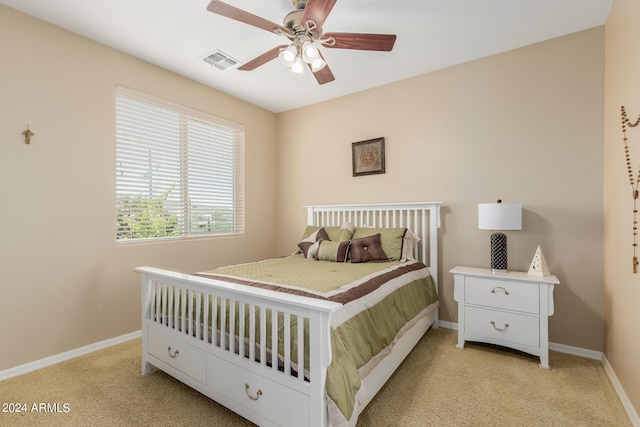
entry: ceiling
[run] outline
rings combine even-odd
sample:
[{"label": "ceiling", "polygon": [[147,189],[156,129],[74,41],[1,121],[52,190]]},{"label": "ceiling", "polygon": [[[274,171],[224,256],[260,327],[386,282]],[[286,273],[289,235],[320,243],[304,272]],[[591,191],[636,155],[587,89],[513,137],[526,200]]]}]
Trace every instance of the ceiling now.
[{"label": "ceiling", "polygon": [[[278,45],[288,43],[286,38],[206,11],[209,0],[0,0],[0,3],[201,83],[276,113],[323,101],[454,65],[604,24],[614,0],[404,0],[338,0],[323,27],[325,32],[352,32],[398,34],[392,52],[371,52],[320,48],[337,80],[319,86],[310,71],[301,76],[294,75],[277,59],[251,71],[239,71],[236,66],[221,71],[201,59],[217,49],[243,63]],[[224,0],[229,4],[281,25],[284,16],[294,9],[291,0]]]}]

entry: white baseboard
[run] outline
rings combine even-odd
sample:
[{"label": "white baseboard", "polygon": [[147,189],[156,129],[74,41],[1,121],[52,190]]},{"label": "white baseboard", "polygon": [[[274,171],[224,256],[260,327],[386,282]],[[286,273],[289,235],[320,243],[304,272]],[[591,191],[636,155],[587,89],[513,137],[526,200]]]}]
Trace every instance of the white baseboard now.
[{"label": "white baseboard", "polygon": [[134,332],[102,341],[79,348],[62,353],[22,365],[2,371],[0,371],[0,381],[21,375],[59,363],[84,355],[115,345],[141,337],[141,331],[139,330]]},{"label": "white baseboard", "polygon": [[636,427],[640,427],[640,417],[635,410],[618,379],[612,367],[609,362],[605,356],[603,356],[602,361],[605,371],[618,395],[633,426]]},{"label": "white baseboard", "polygon": [[458,328],[458,327],[457,323],[450,322],[439,320],[438,323],[440,327],[443,327],[448,329],[457,330]]},{"label": "white baseboard", "polygon": [[[576,347],[550,342],[549,349],[555,351],[600,361],[603,365],[606,373],[618,395],[631,422],[634,427],[640,427],[640,418],[638,414],[635,410],[622,386],[618,380],[613,369],[602,352]],[[457,331],[458,327],[457,323],[443,321],[439,321],[439,326]]]},{"label": "white baseboard", "polygon": [[562,353],[574,355],[586,358],[595,360],[602,361],[603,357],[603,352],[597,351],[576,347],[550,342],[549,345],[549,349],[555,351]]}]

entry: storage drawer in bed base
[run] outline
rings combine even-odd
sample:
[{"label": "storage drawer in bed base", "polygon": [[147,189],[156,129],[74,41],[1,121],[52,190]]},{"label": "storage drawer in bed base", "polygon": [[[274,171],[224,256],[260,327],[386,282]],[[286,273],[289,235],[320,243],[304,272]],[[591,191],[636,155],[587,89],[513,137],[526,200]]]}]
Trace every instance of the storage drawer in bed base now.
[{"label": "storage drawer in bed base", "polygon": [[[232,402],[235,410],[246,416],[248,412],[253,413],[258,417],[268,419],[276,425],[298,427],[301,420],[309,415],[309,396],[299,391],[293,389],[210,354],[207,357],[207,380],[208,388],[216,394],[224,395]],[[237,404],[244,408],[241,412],[237,410]]]},{"label": "storage drawer in bed base", "polygon": [[206,353],[202,350],[188,343],[169,334],[162,332],[155,328],[151,327],[147,327],[147,351],[150,355],[205,385],[206,381]]}]

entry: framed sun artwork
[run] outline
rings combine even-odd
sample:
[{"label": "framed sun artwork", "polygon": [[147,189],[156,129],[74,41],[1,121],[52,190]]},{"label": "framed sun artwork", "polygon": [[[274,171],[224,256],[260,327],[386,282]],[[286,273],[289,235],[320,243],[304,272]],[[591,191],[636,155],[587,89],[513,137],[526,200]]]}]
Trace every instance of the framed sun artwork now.
[{"label": "framed sun artwork", "polygon": [[354,177],[359,176],[385,173],[385,141],[384,137],[352,143],[352,168]]}]

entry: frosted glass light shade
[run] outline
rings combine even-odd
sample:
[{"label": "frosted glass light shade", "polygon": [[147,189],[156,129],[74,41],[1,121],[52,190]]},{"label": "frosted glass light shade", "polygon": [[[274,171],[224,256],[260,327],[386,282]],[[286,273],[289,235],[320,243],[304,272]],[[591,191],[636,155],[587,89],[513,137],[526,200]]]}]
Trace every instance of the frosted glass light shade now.
[{"label": "frosted glass light shade", "polygon": [[287,48],[280,51],[279,56],[280,60],[286,65],[290,67],[293,64],[297,54],[297,50],[296,50],[295,46],[291,45],[287,47]]},{"label": "frosted glass light shade", "polygon": [[326,63],[322,58],[318,57],[311,63],[312,72],[314,72],[314,73],[320,70],[326,66]]},{"label": "frosted glass light shade", "polygon": [[304,72],[304,65],[305,65],[301,57],[299,56],[297,57],[296,57],[290,69],[293,73],[298,74],[303,74]]},{"label": "frosted glass light shade", "polygon": [[310,64],[316,59],[319,57],[319,52],[317,48],[310,42],[306,41],[302,46],[301,50],[303,61],[309,64]]},{"label": "frosted glass light shade", "polygon": [[488,230],[522,230],[522,205],[519,203],[482,203],[478,205],[478,228]]}]

